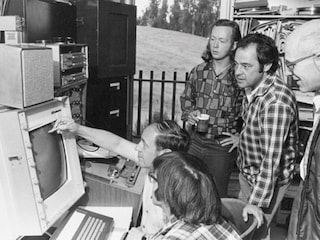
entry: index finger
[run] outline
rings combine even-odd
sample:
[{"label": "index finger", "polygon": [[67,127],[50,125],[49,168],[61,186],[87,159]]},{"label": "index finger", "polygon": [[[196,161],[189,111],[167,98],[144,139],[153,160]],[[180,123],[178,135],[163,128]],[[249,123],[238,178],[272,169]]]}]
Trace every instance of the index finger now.
[{"label": "index finger", "polygon": [[51,133],[58,130],[58,126],[60,125],[60,119],[58,119],[52,124],[52,128],[47,132],[50,133]]}]

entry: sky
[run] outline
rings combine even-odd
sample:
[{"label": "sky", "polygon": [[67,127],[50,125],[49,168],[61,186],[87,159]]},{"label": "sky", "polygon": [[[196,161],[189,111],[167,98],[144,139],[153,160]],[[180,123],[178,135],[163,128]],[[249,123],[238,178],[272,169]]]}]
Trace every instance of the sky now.
[{"label": "sky", "polygon": [[[137,17],[143,16],[142,15],[145,10],[150,4],[150,0],[136,0],[135,3],[135,4],[137,7]],[[172,5],[174,0],[168,0],[168,6],[170,7]],[[162,4],[161,2],[160,7]]]}]

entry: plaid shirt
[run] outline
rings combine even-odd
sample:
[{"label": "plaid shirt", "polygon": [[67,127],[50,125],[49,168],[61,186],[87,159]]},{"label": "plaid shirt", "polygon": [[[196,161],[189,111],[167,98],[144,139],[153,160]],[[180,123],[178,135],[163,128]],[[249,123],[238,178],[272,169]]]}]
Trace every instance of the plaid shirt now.
[{"label": "plaid shirt", "polygon": [[267,76],[267,78],[261,83],[249,102],[247,98],[244,98],[242,112],[242,117],[244,121],[243,129],[240,134],[240,140],[238,150],[238,157],[237,164],[240,171],[252,187],[252,192],[249,199],[249,203],[263,207],[268,207],[273,196],[274,190],[277,185],[281,186],[287,183],[292,179],[294,171],[294,165],[298,151],[298,115],[295,97],[291,90],[288,88],[286,84],[275,76]]},{"label": "plaid shirt", "polygon": [[195,110],[200,110],[201,114],[205,110],[210,116],[210,124],[208,134],[219,135],[224,132],[236,133],[237,121],[239,118],[243,93],[239,88],[234,77],[234,69],[232,65],[217,76],[213,70],[213,61],[209,62],[203,62],[191,70],[185,89],[180,98],[182,111],[182,115],[181,119],[185,121],[187,120],[189,113]]},{"label": "plaid shirt", "polygon": [[196,225],[184,222],[183,220],[177,220],[171,223],[170,223],[157,233],[150,238],[152,240],[212,240],[239,240],[241,239],[239,235],[225,220],[221,219],[222,222],[211,225],[202,225],[204,224]]}]

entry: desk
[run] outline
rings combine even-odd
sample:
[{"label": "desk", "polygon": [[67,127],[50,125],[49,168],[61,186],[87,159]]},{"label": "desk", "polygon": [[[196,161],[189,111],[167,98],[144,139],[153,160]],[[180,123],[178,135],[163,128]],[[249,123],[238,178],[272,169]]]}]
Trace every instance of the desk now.
[{"label": "desk", "polygon": [[[97,207],[80,207],[89,211],[97,213],[105,216],[112,217],[114,220],[114,227],[109,236],[108,240],[119,240],[123,239],[123,237],[129,229],[132,215],[132,207],[101,207],[95,206]],[[45,234],[42,236],[32,236],[20,238],[16,239],[18,240],[49,240],[52,238],[48,236],[50,235]],[[74,229],[69,229],[65,226],[64,229],[60,234],[58,238],[56,235],[57,239],[67,239],[65,236],[69,234]],[[57,228],[62,223],[63,219],[60,219],[62,220],[58,222],[54,228]],[[53,234],[53,232],[50,233]],[[70,238],[69,236],[68,239]]]},{"label": "desk", "polygon": [[83,173],[85,180],[87,184],[86,191],[86,195],[82,199],[80,205],[91,206],[128,206],[133,207],[132,222],[133,226],[137,225],[138,216],[142,205],[142,194],[144,182],[145,177],[147,173],[147,169],[141,168],[135,184],[131,187],[126,186],[126,179],[120,177],[111,182],[110,177],[107,176],[107,172],[109,165],[104,163],[91,163],[83,168]]}]

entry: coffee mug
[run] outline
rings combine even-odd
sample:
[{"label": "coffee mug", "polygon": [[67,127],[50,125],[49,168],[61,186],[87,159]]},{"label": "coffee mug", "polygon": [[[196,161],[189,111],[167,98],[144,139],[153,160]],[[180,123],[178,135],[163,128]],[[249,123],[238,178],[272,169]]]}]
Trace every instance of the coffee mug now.
[{"label": "coffee mug", "polygon": [[206,114],[201,114],[201,115],[197,117],[199,121],[197,123],[197,128],[196,128],[198,132],[204,133],[208,132],[209,123],[210,115]]}]

